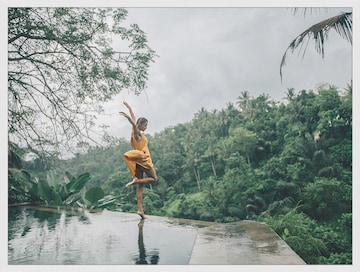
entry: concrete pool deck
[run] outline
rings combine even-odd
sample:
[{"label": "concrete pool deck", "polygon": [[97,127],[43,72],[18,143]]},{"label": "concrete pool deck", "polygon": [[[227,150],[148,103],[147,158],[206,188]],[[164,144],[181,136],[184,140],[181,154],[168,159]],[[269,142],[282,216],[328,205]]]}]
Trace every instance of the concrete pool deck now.
[{"label": "concrete pool deck", "polygon": [[[8,241],[8,261],[10,265],[51,264],[93,265],[98,264],[126,265],[133,264],[194,265],[305,265],[305,263],[275,232],[264,223],[252,221],[242,221],[231,223],[219,223],[162,217],[148,215],[146,220],[141,220],[137,214],[118,212],[103,211],[99,213],[91,213],[86,211],[71,213],[59,210],[49,218],[49,209],[33,211],[31,207],[23,207],[20,213],[16,213],[14,227],[9,230],[11,234]],[[27,226],[20,226],[19,222],[27,222]]]},{"label": "concrete pool deck", "polygon": [[204,226],[197,228],[197,234],[188,264],[213,265],[299,265],[307,264],[269,227],[264,223],[246,220],[232,223],[211,223],[199,221],[176,219],[170,219],[176,221],[185,222],[199,226]]}]

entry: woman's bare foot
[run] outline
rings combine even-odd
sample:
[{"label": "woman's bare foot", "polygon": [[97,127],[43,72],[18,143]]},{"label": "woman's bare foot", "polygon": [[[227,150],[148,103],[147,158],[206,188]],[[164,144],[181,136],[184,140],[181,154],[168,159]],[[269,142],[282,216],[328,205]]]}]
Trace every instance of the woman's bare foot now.
[{"label": "woman's bare foot", "polygon": [[145,212],[137,211],[137,213],[142,219],[146,219],[147,218],[144,213]]},{"label": "woman's bare foot", "polygon": [[138,179],[135,177],[134,177],[132,181],[128,182],[125,186],[126,187],[128,187],[134,184],[135,184]]}]

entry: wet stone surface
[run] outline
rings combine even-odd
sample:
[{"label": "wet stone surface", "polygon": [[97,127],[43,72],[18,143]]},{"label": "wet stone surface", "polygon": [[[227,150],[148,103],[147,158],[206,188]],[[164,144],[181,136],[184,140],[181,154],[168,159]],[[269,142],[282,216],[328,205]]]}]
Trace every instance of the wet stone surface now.
[{"label": "wet stone surface", "polygon": [[164,265],[211,264],[217,265],[282,264],[305,264],[302,259],[293,252],[266,224],[252,221],[241,221],[234,223],[223,224],[191,220],[150,216],[145,220],[140,221],[138,215],[128,213],[104,211],[97,213],[91,213],[87,211],[67,211],[47,208],[37,209],[31,207],[9,208],[8,237],[8,265],[62,265],[66,264],[77,265],[91,265],[96,264],[111,265],[154,264]]}]

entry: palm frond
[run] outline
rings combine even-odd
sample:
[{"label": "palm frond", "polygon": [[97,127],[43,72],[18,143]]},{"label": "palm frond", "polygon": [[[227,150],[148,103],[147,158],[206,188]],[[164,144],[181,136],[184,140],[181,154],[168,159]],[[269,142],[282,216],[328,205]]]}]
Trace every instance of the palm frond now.
[{"label": "palm frond", "polygon": [[282,80],[282,69],[286,62],[287,53],[291,50],[292,54],[297,47],[302,46],[306,43],[303,53],[304,56],[308,44],[311,38],[315,40],[315,48],[318,53],[324,58],[324,48],[325,40],[327,39],[329,31],[333,29],[342,37],[348,41],[352,44],[352,11],[347,13],[343,13],[339,15],[329,18],[314,25],[309,28],[295,38],[290,44],[283,55],[282,60],[280,66],[280,76]]}]

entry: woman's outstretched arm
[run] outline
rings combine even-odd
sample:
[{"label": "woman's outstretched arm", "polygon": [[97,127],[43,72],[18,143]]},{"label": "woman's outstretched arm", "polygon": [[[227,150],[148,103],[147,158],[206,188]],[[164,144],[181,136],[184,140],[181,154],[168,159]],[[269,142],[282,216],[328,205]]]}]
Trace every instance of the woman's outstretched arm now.
[{"label": "woman's outstretched arm", "polygon": [[136,140],[140,140],[141,136],[141,133],[136,124],[136,119],[134,114],[130,106],[125,101],[124,104],[129,110],[131,116],[124,112],[119,112],[119,114],[125,117],[129,121],[132,126],[135,139]]},{"label": "woman's outstretched arm", "polygon": [[136,119],[135,114],[134,114],[132,109],[129,104],[125,101],[122,103],[128,108],[130,115],[131,118],[134,124],[135,123],[136,125]]}]

